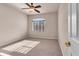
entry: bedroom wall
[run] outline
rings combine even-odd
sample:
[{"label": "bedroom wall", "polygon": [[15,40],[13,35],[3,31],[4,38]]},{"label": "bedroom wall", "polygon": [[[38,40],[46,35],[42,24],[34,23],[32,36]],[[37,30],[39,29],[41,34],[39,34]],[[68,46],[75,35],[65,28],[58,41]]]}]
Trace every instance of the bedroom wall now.
[{"label": "bedroom wall", "polygon": [[0,4],[0,46],[2,46],[10,43],[21,39],[24,37],[27,37],[27,16],[23,13],[17,9],[12,7],[12,6],[5,4]]},{"label": "bedroom wall", "polygon": [[[38,15],[32,15],[28,16],[29,26],[28,25],[29,29],[29,35],[28,33],[29,37],[36,38],[41,38],[54,39],[58,39],[58,17],[57,12],[53,12],[55,13],[50,13]],[[45,25],[45,29],[44,32],[33,32],[32,29],[32,20],[37,18],[44,18],[46,21]]]}]

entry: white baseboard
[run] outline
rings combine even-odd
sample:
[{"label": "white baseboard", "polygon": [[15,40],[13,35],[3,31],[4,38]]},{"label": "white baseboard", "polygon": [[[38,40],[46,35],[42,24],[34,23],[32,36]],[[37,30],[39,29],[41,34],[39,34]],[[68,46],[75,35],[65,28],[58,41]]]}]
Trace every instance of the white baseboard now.
[{"label": "white baseboard", "polygon": [[33,35],[29,35],[29,37],[34,38],[39,38],[50,39],[58,39],[58,36],[43,36]]}]

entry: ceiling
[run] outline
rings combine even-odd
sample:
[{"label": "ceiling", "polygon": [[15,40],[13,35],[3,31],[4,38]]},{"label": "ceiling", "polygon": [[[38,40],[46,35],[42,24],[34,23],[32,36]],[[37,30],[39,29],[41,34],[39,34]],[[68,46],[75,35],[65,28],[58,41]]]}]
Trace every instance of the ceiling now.
[{"label": "ceiling", "polygon": [[[34,6],[39,5],[43,6],[42,7],[37,9],[40,11],[40,14],[49,13],[53,12],[57,12],[58,10],[58,8],[59,4],[57,3],[34,3]],[[37,14],[39,14],[37,12],[33,11],[32,12],[28,9],[21,9],[24,8],[28,8],[28,6],[26,4],[22,3],[12,3],[12,5],[13,5],[20,9],[25,13],[28,15]]]}]

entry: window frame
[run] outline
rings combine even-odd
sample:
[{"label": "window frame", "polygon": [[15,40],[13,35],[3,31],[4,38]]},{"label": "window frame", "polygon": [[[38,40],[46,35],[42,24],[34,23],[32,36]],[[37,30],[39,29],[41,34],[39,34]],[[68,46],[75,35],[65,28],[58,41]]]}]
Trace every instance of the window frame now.
[{"label": "window frame", "polygon": [[35,32],[44,32],[45,30],[45,24],[46,20],[43,18],[35,18],[37,19],[33,19],[32,22],[32,31]]}]

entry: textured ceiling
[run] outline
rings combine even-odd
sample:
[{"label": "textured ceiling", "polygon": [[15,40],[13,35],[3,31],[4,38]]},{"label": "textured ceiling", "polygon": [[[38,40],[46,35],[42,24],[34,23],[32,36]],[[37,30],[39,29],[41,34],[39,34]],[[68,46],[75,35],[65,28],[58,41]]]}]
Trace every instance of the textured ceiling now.
[{"label": "textured ceiling", "polygon": [[[41,5],[43,7],[37,9],[40,11],[40,14],[49,13],[53,12],[57,12],[58,10],[58,8],[59,4],[57,3],[34,3],[35,7],[37,5]],[[34,11],[30,12],[32,11],[28,9],[21,9],[24,8],[28,8],[28,6],[23,3],[13,3],[11,4],[22,10],[23,12],[24,10],[24,13],[28,14],[26,15],[38,14],[38,13]]]}]

